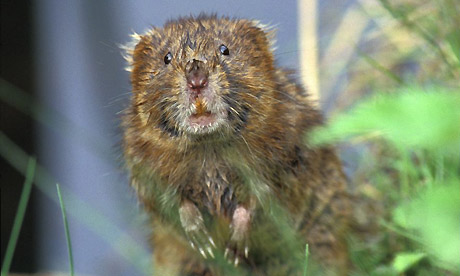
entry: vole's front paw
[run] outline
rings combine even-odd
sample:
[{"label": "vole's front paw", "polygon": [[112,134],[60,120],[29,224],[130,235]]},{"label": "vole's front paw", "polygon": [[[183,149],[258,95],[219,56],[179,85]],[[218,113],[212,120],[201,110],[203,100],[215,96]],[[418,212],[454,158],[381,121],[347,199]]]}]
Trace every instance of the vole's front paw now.
[{"label": "vole's front paw", "polygon": [[188,201],[184,201],[179,209],[180,220],[188,240],[190,243],[191,247],[198,251],[205,258],[210,257],[214,259],[213,248],[216,248],[215,244],[212,238],[209,234],[205,227],[202,215],[196,206],[192,203]]},{"label": "vole's front paw", "polygon": [[204,227],[205,226],[192,229],[185,229],[186,234],[192,248],[193,248],[199,252],[205,259],[209,257],[214,258],[213,249],[214,248],[216,248],[215,244],[212,238],[208,233]]},{"label": "vole's front paw", "polygon": [[224,256],[227,260],[227,261],[235,266],[238,266],[243,260],[248,258],[249,252],[248,238],[244,238],[241,240],[237,240],[231,239],[227,244],[224,254]]},{"label": "vole's front paw", "polygon": [[231,236],[229,241],[226,247],[224,255],[228,261],[236,266],[244,259],[247,259],[249,254],[249,231],[251,219],[250,211],[244,207],[240,206],[235,209],[230,227],[231,229]]}]

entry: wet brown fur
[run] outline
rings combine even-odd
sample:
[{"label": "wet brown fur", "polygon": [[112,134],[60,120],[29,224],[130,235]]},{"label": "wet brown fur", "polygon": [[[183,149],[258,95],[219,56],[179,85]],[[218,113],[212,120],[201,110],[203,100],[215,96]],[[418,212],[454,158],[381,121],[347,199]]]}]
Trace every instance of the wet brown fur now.
[{"label": "wet brown fur", "polygon": [[[344,239],[350,209],[340,162],[331,148],[313,148],[304,143],[304,134],[322,123],[322,116],[310,103],[304,90],[289,72],[276,66],[271,46],[271,33],[253,21],[202,15],[198,17],[188,17],[166,23],[163,28],[153,28],[144,34],[135,37],[135,47],[127,49],[133,91],[131,104],[123,117],[124,151],[127,166],[131,173],[131,183],[152,219],[154,258],[156,275],[220,275],[220,268],[212,261],[206,260],[189,245],[177,217],[178,208],[184,200],[192,202],[204,216],[209,233],[217,243],[217,255],[222,252],[229,237],[229,227],[235,206],[244,205],[252,211],[252,222],[249,235],[250,245],[249,257],[239,266],[260,275],[299,275],[299,269],[289,267],[288,256],[280,256],[283,244],[265,245],[278,238],[276,232],[268,232],[275,220],[268,219],[270,204],[280,205],[298,239],[298,252],[289,253],[302,255],[305,242],[309,243],[312,257],[331,273],[345,273],[348,263],[347,249]],[[177,120],[180,113],[176,107],[183,94],[185,63],[190,54],[205,60],[210,84],[226,105],[228,114],[227,124],[212,132],[201,134],[188,133]],[[223,43],[230,51],[230,56],[222,56],[218,48]],[[165,65],[163,58],[169,52],[174,56],[171,64]],[[260,233],[266,231],[265,241],[261,241]]]}]

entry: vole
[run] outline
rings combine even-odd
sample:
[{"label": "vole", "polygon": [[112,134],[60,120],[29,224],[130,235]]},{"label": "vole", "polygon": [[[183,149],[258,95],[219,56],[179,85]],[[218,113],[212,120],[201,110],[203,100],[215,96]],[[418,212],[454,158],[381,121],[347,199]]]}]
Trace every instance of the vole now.
[{"label": "vole", "polygon": [[276,65],[273,50],[273,31],[253,20],[203,15],[195,17],[191,16],[169,21],[162,27],[153,27],[144,33],[133,35],[133,41],[125,47],[132,87],[131,102],[122,119],[124,157],[130,173],[131,184],[152,220],[152,241],[156,275],[264,275],[302,275],[305,245],[309,245],[310,263],[317,263],[321,275],[346,273],[348,257],[345,239],[350,210],[350,201],[346,191],[346,182],[340,161],[331,147],[313,148],[303,139],[313,128],[323,124],[323,117],[310,101],[307,94],[291,72]]}]

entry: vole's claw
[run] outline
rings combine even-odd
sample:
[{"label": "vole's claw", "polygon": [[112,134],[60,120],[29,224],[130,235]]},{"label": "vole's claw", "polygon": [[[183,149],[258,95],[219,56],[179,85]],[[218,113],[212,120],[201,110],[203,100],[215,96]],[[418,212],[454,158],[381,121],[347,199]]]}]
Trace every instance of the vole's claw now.
[{"label": "vole's claw", "polygon": [[212,238],[212,237],[209,236],[209,241],[214,248],[217,248]]},{"label": "vole's claw", "polygon": [[238,266],[239,263],[248,259],[249,253],[249,230],[251,214],[247,208],[243,206],[238,206],[235,210],[232,217],[232,222],[230,226],[231,234],[230,239],[226,247],[224,256],[229,262],[235,266]]},{"label": "vole's claw", "polygon": [[236,266],[237,264],[236,259],[238,258],[236,254],[235,255],[235,250],[232,248],[226,247],[225,251],[224,252],[224,257],[227,261],[228,263]]},{"label": "vole's claw", "polygon": [[249,253],[249,248],[248,244],[247,239],[242,240],[244,241],[239,241],[231,240],[228,244],[224,252],[224,258],[229,262],[227,263],[234,265],[236,268],[243,260],[248,259]]},{"label": "vole's claw", "polygon": [[203,218],[199,210],[196,205],[189,201],[183,201],[179,209],[179,215],[182,226],[185,232],[187,238],[192,248],[197,251],[206,259],[209,257],[214,259],[214,255],[212,251],[212,247],[216,248],[215,244],[212,238],[209,234],[204,224]]},{"label": "vole's claw", "polygon": [[197,251],[206,259],[209,257],[212,258],[215,258],[212,248],[216,248],[214,242],[204,227],[200,228],[195,228],[192,230],[186,231],[186,235],[192,248]]},{"label": "vole's claw", "polygon": [[229,262],[228,263],[233,265],[236,267],[238,266],[241,260],[241,258],[236,251],[228,248],[226,248],[224,255],[225,259]]},{"label": "vole's claw", "polygon": [[199,251],[204,258],[207,259],[207,257],[205,251],[201,248],[199,248]]},{"label": "vole's claw", "polygon": [[215,257],[210,246],[207,247],[207,251],[212,259],[213,258]]}]

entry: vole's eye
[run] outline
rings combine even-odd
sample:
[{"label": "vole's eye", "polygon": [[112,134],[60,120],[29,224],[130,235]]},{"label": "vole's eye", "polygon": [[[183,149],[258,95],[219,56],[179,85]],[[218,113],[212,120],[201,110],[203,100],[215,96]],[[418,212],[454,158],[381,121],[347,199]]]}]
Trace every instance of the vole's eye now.
[{"label": "vole's eye", "polygon": [[164,60],[165,64],[169,64],[172,60],[173,57],[171,53],[169,51],[166,56],[165,55]]},{"label": "vole's eye", "polygon": [[229,55],[229,49],[227,48],[228,47],[222,44],[223,45],[219,46],[219,51],[220,49],[221,54],[225,55]]}]

